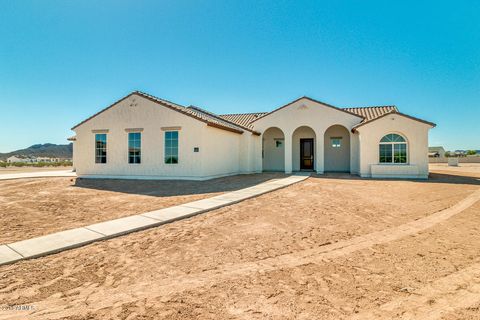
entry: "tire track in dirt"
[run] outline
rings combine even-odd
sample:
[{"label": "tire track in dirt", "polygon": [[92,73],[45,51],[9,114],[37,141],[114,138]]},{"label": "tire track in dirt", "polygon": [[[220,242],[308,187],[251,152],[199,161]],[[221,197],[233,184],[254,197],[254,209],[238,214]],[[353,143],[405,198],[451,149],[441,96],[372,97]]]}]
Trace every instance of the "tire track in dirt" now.
[{"label": "tire track in dirt", "polygon": [[437,280],[426,286],[418,290],[410,292],[410,296],[398,298],[387,303],[374,310],[358,314],[350,318],[353,320],[358,320],[383,319],[387,318],[396,319],[413,319],[436,320],[449,313],[455,310],[471,307],[480,301],[480,262],[469,267]]},{"label": "tire track in dirt", "polygon": [[[157,297],[165,298],[179,292],[239,277],[245,277],[253,274],[274,271],[280,269],[291,268],[313,263],[319,263],[324,262],[381,244],[397,240],[410,235],[414,235],[438,224],[467,209],[480,200],[480,191],[479,189],[453,206],[417,220],[395,227],[334,243],[328,243],[316,248],[250,262],[227,265],[214,269],[195,274],[190,274],[173,278],[160,278],[164,275],[146,282],[136,283],[128,287],[128,292],[123,288],[112,288],[101,291],[91,292],[90,300],[95,301],[95,309],[97,310],[121,303],[127,303]],[[78,310],[69,309],[65,310],[63,306],[68,305],[86,305],[86,299],[76,299],[70,296],[65,298],[58,298],[35,302],[37,312],[31,315],[41,318],[48,314],[49,319],[56,319],[67,316],[78,315]],[[10,315],[9,319],[18,319],[14,317]],[[25,315],[17,318],[22,319]]]}]

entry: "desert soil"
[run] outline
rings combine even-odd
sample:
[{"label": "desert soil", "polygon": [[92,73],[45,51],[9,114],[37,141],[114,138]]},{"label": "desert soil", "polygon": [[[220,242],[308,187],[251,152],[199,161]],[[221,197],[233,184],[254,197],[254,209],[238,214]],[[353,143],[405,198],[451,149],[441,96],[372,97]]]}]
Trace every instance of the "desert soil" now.
[{"label": "desert soil", "polygon": [[5,174],[25,173],[32,172],[53,171],[71,170],[73,168],[71,167],[67,167],[62,166],[58,167],[14,167],[0,168],[0,175]]},{"label": "desert soil", "polygon": [[333,177],[312,177],[302,182],[274,192],[182,221],[45,257],[0,267],[0,306],[33,306],[34,311],[0,310],[0,319],[292,319],[480,319],[480,168],[456,169],[434,167],[430,181],[396,181]]},{"label": "desert soil", "polygon": [[44,178],[24,179],[0,181],[0,244],[8,243],[117,218],[146,212],[206,198],[226,192],[241,189],[271,179],[285,177],[280,174],[267,174],[265,175],[240,175],[204,181],[146,181],[81,179],[71,178]]}]

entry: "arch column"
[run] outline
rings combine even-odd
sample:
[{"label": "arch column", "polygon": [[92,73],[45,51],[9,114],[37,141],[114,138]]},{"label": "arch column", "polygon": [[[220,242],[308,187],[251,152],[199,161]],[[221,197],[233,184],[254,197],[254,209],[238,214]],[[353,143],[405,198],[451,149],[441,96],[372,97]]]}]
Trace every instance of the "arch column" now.
[{"label": "arch column", "polygon": [[285,164],[284,169],[285,167],[285,173],[288,174],[292,173],[292,147],[293,149],[292,142],[292,132],[288,131],[287,130],[284,134],[284,140],[285,150],[284,148],[285,155],[285,159],[284,157]]},{"label": "arch column", "polygon": [[322,130],[316,130],[315,133],[317,138],[316,139],[316,146],[315,144],[316,149],[315,160],[316,164],[315,169],[317,174],[323,174],[324,172],[324,138],[323,140],[324,135],[324,131]]}]

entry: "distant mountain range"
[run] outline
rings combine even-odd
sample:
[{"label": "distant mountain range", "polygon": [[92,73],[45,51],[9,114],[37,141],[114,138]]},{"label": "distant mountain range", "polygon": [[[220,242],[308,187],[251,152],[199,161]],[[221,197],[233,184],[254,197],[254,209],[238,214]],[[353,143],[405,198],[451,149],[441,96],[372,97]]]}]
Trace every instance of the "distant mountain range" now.
[{"label": "distant mountain range", "polygon": [[73,152],[73,143],[60,145],[47,143],[45,144],[36,144],[31,146],[27,148],[14,151],[7,153],[0,153],[0,160],[5,160],[11,156],[23,156],[40,157],[63,158],[67,158],[71,159]]}]

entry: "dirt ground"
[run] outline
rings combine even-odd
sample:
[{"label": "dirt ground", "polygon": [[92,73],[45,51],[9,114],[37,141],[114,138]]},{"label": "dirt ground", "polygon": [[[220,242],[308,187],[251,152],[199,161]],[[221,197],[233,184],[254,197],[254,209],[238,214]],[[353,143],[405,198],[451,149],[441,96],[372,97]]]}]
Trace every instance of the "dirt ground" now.
[{"label": "dirt ground", "polygon": [[59,167],[14,167],[0,168],[0,175],[5,174],[23,173],[30,172],[52,171],[66,170],[70,170],[73,168],[71,167],[67,167],[61,166]]},{"label": "dirt ground", "polygon": [[462,163],[457,167],[452,166],[452,167],[442,163],[443,164],[430,164],[430,170],[439,173],[443,173],[448,174],[453,173],[459,175],[478,177],[480,177],[480,163]]},{"label": "dirt ground", "polygon": [[221,178],[207,181],[143,181],[60,178],[44,178],[24,179],[0,181],[0,244],[13,242],[59,231],[74,228],[112,219],[155,210],[209,197],[228,191],[244,188],[267,180],[285,176],[280,174],[268,174],[266,175],[244,175]]},{"label": "dirt ground", "polygon": [[[376,180],[334,176],[313,177],[287,188],[185,220],[42,258],[0,267],[0,319],[327,319],[480,319],[480,167],[457,168],[432,168],[433,172],[429,181]],[[34,311],[1,310],[1,305],[33,307]]]}]

